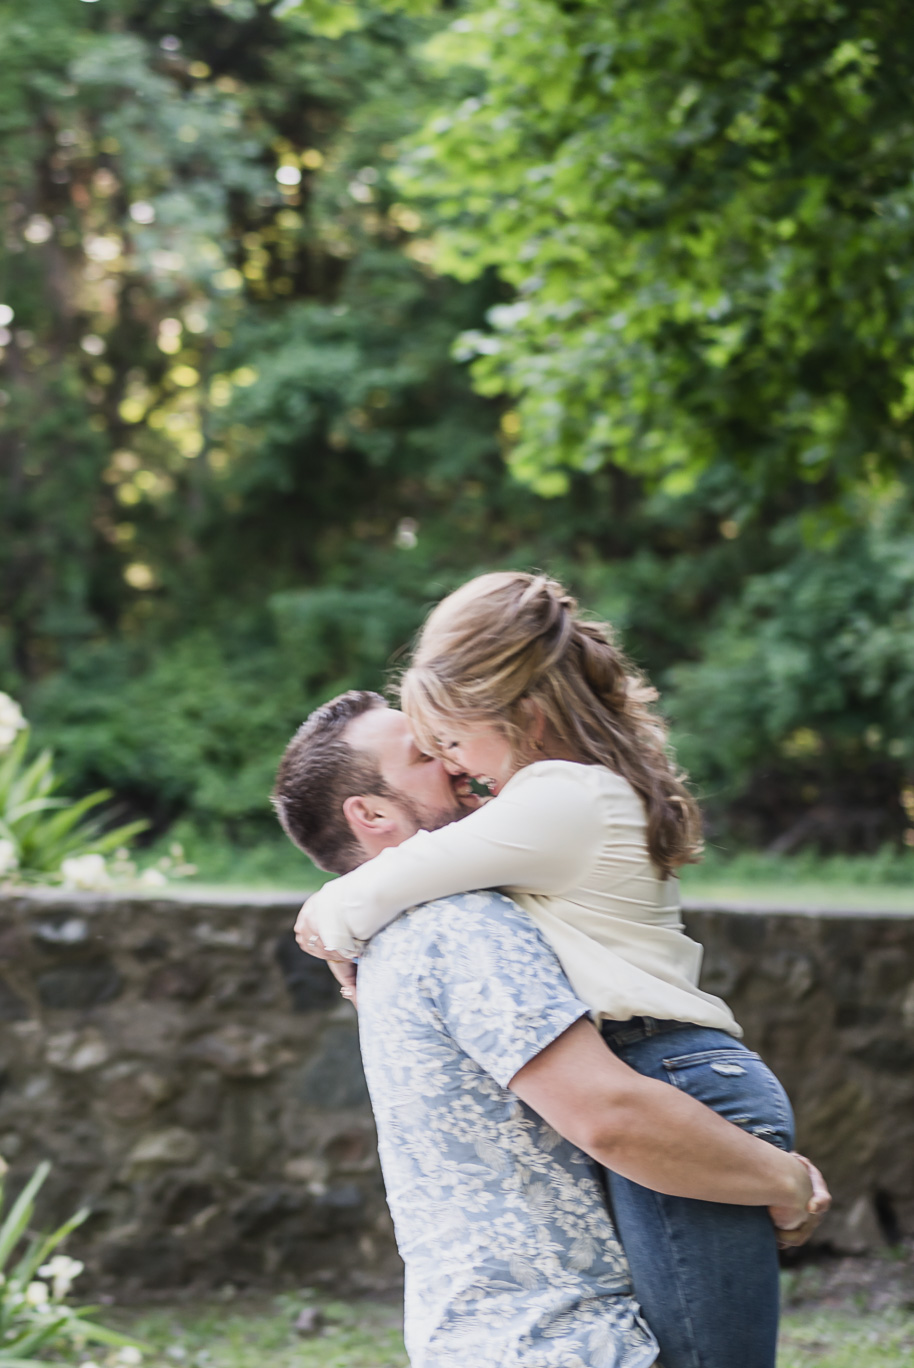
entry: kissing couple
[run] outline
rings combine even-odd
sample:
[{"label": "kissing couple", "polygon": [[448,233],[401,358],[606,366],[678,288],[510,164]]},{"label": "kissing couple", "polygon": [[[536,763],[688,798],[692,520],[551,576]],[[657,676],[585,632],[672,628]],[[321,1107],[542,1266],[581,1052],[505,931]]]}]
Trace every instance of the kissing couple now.
[{"label": "kissing couple", "polygon": [[307,900],[295,926],[301,948],[326,959],[358,1009],[362,1056],[378,1130],[380,1160],[406,1277],[404,1334],[414,1368],[774,1368],[778,1324],[778,1249],[806,1241],[831,1202],[824,1180],[808,1159],[794,1153],[791,1105],[774,1074],[740,1039],[742,1032],[725,1002],[698,988],[702,951],[681,925],[677,871],[702,852],[699,810],[670,754],[654,691],[624,656],[609,627],[581,615],[574,599],[547,576],[506,572],[479,576],[442,601],[428,617],[401,685],[402,713],[371,692],[352,691],[319,707],[294,735],[280,764],[272,802],[286,834],[320,866],[340,876]]}]

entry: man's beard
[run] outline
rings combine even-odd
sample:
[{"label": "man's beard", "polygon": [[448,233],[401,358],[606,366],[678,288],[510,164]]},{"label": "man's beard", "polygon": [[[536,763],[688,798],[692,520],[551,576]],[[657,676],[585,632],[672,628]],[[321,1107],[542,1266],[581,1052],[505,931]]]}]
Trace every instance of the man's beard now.
[{"label": "man's beard", "polygon": [[401,791],[395,795],[395,800],[417,830],[434,831],[446,826],[468,815],[473,809],[462,805],[455,795],[452,807],[443,809],[426,809],[417,804],[406,794]]}]

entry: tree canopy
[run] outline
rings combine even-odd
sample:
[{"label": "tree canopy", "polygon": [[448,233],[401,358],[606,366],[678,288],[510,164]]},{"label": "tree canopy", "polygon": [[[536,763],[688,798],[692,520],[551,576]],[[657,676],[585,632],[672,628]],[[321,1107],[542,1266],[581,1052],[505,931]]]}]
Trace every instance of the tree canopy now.
[{"label": "tree canopy", "polygon": [[911,425],[914,420],[914,256],[908,226],[914,180],[913,27],[900,3],[490,0],[349,3],[342,0],[34,0],[27,8],[0,2],[0,222],[0,688],[24,698],[39,741],[56,745],[74,785],[115,788],[127,815],[229,830],[240,840],[260,840],[271,822],[266,797],[280,748],[307,709],[341,687],[382,685],[431,603],[470,573],[503,565],[552,570],[620,628],[629,649],[659,685],[716,830],[754,841],[834,838],[870,846],[913,829]]},{"label": "tree canopy", "polygon": [[848,5],[829,0],[776,0],[748,5],[671,0],[608,4],[598,0],[482,0],[431,42],[431,53],[444,72],[467,67],[476,73],[476,91],[457,105],[440,106],[411,152],[406,185],[435,199],[443,224],[436,264],[466,280],[493,266],[516,290],[516,298],[490,314],[490,329],[463,337],[461,353],[476,356],[479,388],[517,400],[509,426],[514,470],[547,493],[564,487],[563,472],[615,464],[677,494],[715,464],[736,472],[734,510],[744,517],[788,484],[823,485],[831,497],[910,467],[914,384],[914,279],[910,264],[914,116],[909,75],[914,59],[914,26],[903,3]]}]

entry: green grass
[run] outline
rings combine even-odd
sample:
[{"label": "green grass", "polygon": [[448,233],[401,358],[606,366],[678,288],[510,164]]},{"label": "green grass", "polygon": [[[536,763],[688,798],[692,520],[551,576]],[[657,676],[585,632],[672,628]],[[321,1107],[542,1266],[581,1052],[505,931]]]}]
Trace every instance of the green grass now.
[{"label": "green grass", "polygon": [[822,856],[810,851],[782,857],[748,850],[729,855],[711,846],[701,864],[684,869],[682,879],[683,895],[688,898],[708,897],[720,901],[770,902],[773,906],[799,904],[884,910],[914,910],[914,849],[902,852],[886,847],[872,855]]},{"label": "green grass", "polygon": [[819,1310],[815,1312],[793,1312],[784,1317],[777,1368],[911,1368],[914,1363],[914,1312],[888,1311],[881,1313],[857,1314]]},{"label": "green grass", "polygon": [[[119,1310],[108,1318],[152,1346],[153,1352],[144,1358],[144,1368],[291,1368],[407,1368],[399,1327],[399,1303],[327,1302],[306,1294],[203,1304],[183,1304],[166,1308]],[[910,1368],[914,1362],[914,1310],[864,1314],[819,1309],[789,1313],[784,1320],[778,1368]],[[319,1334],[302,1338],[292,1327],[297,1314],[305,1306],[319,1306],[323,1320]]]},{"label": "green grass", "polygon": [[[204,1304],[185,1304],[151,1310],[119,1310],[107,1319],[152,1347],[153,1352],[144,1356],[143,1368],[253,1368],[371,1368],[405,1368],[408,1363],[403,1347],[399,1303],[341,1302],[324,1300],[309,1293]],[[301,1335],[294,1328],[295,1319],[304,1308],[318,1306],[321,1319],[317,1334]]]}]

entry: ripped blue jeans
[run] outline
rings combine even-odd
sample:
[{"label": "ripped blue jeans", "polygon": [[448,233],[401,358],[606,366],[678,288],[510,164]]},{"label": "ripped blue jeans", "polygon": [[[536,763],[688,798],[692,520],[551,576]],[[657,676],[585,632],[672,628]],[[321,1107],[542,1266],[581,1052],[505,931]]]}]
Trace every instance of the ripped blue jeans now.
[{"label": "ripped blue jeans", "polygon": [[[766,1210],[661,1195],[605,1170],[617,1229],[630,1263],[635,1294],[658,1341],[663,1368],[775,1368],[779,1306],[776,1234]],[[611,1049],[636,1072],[677,1086],[732,1122],[785,1150],[793,1149],[793,1115],[782,1086],[756,1053],[722,1030],[638,1017],[626,1022],[603,1022],[602,1032]]]}]

